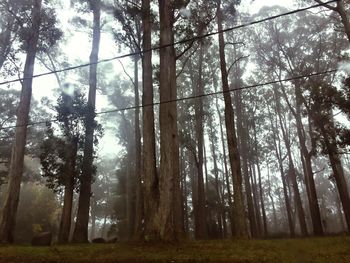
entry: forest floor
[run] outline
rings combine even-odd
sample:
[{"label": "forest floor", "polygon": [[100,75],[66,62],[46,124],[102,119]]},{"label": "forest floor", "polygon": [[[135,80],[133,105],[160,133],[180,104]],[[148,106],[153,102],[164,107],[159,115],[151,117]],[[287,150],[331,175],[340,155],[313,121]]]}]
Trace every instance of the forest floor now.
[{"label": "forest floor", "polygon": [[98,244],[54,246],[48,247],[17,246],[7,245],[0,246],[0,263],[6,263],[82,263],[123,263],[164,262],[175,263],[184,262],[188,263],[203,262],[221,263],[232,262],[328,262],[350,262],[350,236],[344,237],[309,238],[301,239],[246,240],[218,240],[185,242],[178,245],[134,243]]}]

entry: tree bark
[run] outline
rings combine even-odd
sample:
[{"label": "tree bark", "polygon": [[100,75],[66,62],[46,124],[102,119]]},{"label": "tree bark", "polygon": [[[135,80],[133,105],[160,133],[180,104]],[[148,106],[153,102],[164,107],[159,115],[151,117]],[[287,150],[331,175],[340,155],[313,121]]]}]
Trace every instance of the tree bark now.
[{"label": "tree bark", "polygon": [[0,242],[5,243],[12,243],[14,240],[14,232],[20,192],[20,186],[22,178],[27,131],[27,126],[29,119],[29,114],[32,91],[32,75],[33,77],[35,59],[39,37],[39,30],[41,22],[41,0],[35,0],[32,11],[32,20],[31,35],[27,42],[28,46],[24,70],[24,77],[19,105],[17,112],[17,116],[15,136],[15,140],[13,145],[9,173],[9,179],[7,191],[6,190],[4,205],[2,211],[0,223]]},{"label": "tree bark", "polygon": [[277,123],[275,126],[273,122],[274,122],[272,114],[269,109],[269,115],[272,131],[274,148],[276,157],[277,159],[281,177],[283,189],[284,199],[285,204],[286,208],[288,225],[289,226],[290,236],[293,237],[295,236],[294,223],[293,225],[292,215],[292,211],[290,199],[288,193],[288,188],[285,174],[283,164],[282,154],[279,136],[278,137],[277,130]]},{"label": "tree bark", "polygon": [[221,0],[218,0],[217,5],[217,19],[219,35],[219,43],[220,63],[222,82],[222,86],[224,94],[225,108],[225,121],[227,137],[229,152],[229,157],[231,166],[232,176],[234,191],[234,214],[235,236],[237,237],[244,238],[248,237],[248,233],[246,224],[245,219],[245,215],[243,199],[242,186],[242,179],[240,163],[240,157],[238,151],[236,133],[234,123],[234,112],[233,112],[231,96],[229,90],[228,75],[226,66],[225,49],[224,51],[225,43],[223,33],[221,32],[223,27],[222,23]]},{"label": "tree bark", "polygon": [[[325,128],[325,124],[318,122],[318,125],[320,129],[325,142],[333,173],[334,178],[337,186],[340,199],[343,209],[347,226],[347,231],[350,232],[350,199],[348,189],[348,185],[346,181],[343,168],[338,151],[335,134],[328,134]],[[332,123],[330,123],[326,126],[330,126],[329,129],[335,129]]]},{"label": "tree bark", "polygon": [[225,220],[224,211],[224,202],[222,194],[221,196],[219,177],[219,172],[217,162],[217,157],[215,149],[216,145],[216,134],[213,125],[213,121],[212,118],[209,122],[210,136],[211,147],[213,162],[214,173],[215,181],[216,201],[219,207],[218,206],[218,211],[217,215],[219,226],[220,234],[220,238],[224,238],[226,229],[226,225],[224,221]]},{"label": "tree bark", "polygon": [[[237,133],[239,144],[239,148],[241,153],[242,167],[245,188],[247,207],[248,205],[248,217],[250,225],[250,230],[252,237],[258,237],[258,232],[256,218],[254,209],[252,193],[251,184],[249,176],[248,161],[248,139],[249,141],[248,131],[243,129],[243,109],[241,91],[237,90],[235,94],[235,98],[237,121]],[[235,81],[238,81],[237,77]]]},{"label": "tree bark", "polygon": [[[203,145],[204,141],[203,132],[203,115],[204,117],[203,108],[203,102],[201,97],[195,99],[195,126],[197,146],[197,164],[196,162],[197,170],[197,182],[196,186],[198,187],[197,192],[197,204],[195,212],[194,210],[195,218],[195,239],[205,239],[207,236],[206,220],[205,199],[204,183],[203,168]],[[194,88],[194,95],[198,96],[202,95],[204,91],[203,88],[202,71],[203,57],[204,55],[203,50],[202,43],[200,43],[199,52],[198,75],[198,81]]]},{"label": "tree bark", "polygon": [[261,209],[263,221],[264,233],[263,235],[266,237],[268,236],[267,219],[266,214],[264,201],[263,194],[263,189],[261,176],[261,172],[259,158],[259,152],[257,136],[256,122],[254,118],[253,124],[254,136],[254,148],[256,157],[255,158],[255,162],[257,169],[258,176],[259,192],[259,196],[261,205]]},{"label": "tree bark", "polygon": [[[301,116],[301,90],[296,83],[295,88],[296,105],[295,109],[292,107],[285,92],[284,87],[282,87],[282,93],[285,100],[287,102],[288,106],[296,120],[296,125],[300,148],[301,155],[301,159],[304,172],[305,182],[309,204],[310,213],[313,227],[313,231],[314,235],[323,236],[323,231],[321,218],[316,189],[314,180],[313,176],[312,165],[312,157],[315,151],[315,145],[312,145],[312,148],[309,152],[306,146],[306,138],[305,131],[303,127]],[[310,131],[310,136],[313,141],[313,136]],[[311,132],[311,126],[310,129]]]},{"label": "tree bark", "polygon": [[65,180],[66,178],[64,193],[64,200],[58,236],[58,243],[63,244],[68,242],[71,228],[71,224],[72,210],[73,202],[74,188],[76,173],[76,162],[78,142],[78,138],[73,138],[67,148],[67,154],[65,168]]},{"label": "tree bark", "polygon": [[139,97],[138,70],[138,62],[139,58],[135,56],[134,61],[134,79],[135,107],[135,153],[135,174],[134,172],[135,180],[135,189],[136,193],[135,208],[136,209],[135,214],[134,239],[142,239],[142,232],[143,208],[143,203],[142,178],[141,174],[142,170],[141,163],[141,142],[140,119]]},{"label": "tree bark", "polygon": [[142,63],[143,92],[142,96],[143,112],[143,165],[144,187],[144,200],[145,222],[145,232],[144,234],[146,239],[152,239],[157,238],[156,221],[156,215],[159,203],[159,190],[158,188],[159,180],[156,168],[155,134],[154,122],[153,95],[152,64],[151,37],[151,30],[152,24],[151,19],[150,0],[142,0],[142,14],[143,36],[143,50],[148,51],[143,54]]},{"label": "tree bark", "polygon": [[[177,98],[176,75],[176,58],[174,45],[171,45],[160,50],[160,99],[161,103],[160,108],[160,163],[159,190],[160,194],[157,221],[157,225],[160,239],[164,241],[176,241],[180,238],[181,228],[181,207],[179,165],[179,149],[177,125],[177,102],[170,102]],[[173,6],[171,1],[163,0],[159,0],[160,28],[160,46],[170,45],[174,42],[173,24],[174,20]]]},{"label": "tree bark", "polygon": [[307,236],[308,234],[305,217],[305,213],[303,208],[299,191],[298,184],[296,179],[296,175],[295,168],[292,156],[292,152],[289,138],[288,138],[284,124],[282,118],[281,108],[280,101],[280,95],[275,88],[274,91],[276,104],[276,108],[277,114],[279,118],[280,128],[281,126],[282,136],[286,147],[289,164],[289,177],[292,183],[294,198],[298,216],[302,236]]},{"label": "tree bark", "polygon": [[84,243],[88,242],[88,233],[89,213],[91,193],[91,187],[93,172],[93,166],[94,152],[93,148],[94,144],[95,114],[96,92],[97,86],[97,65],[100,41],[100,19],[101,13],[100,0],[95,0],[91,5],[93,13],[93,25],[92,48],[90,56],[89,88],[88,103],[88,109],[86,115],[86,119],[84,153],[82,169],[81,182],[79,200],[77,217],[72,241],[76,243]]}]

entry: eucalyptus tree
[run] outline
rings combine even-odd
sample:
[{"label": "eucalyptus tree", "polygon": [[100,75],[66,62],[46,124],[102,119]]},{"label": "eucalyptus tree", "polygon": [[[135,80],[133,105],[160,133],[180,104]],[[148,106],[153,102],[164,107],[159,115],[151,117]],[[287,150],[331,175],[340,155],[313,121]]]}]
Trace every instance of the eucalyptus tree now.
[{"label": "eucalyptus tree", "polygon": [[[115,35],[116,40],[119,44],[124,45],[132,52],[136,54],[132,57],[134,65],[134,74],[133,79],[130,78],[134,86],[135,123],[134,128],[135,143],[133,151],[135,162],[134,167],[135,171],[133,174],[135,178],[128,178],[127,185],[128,197],[130,209],[126,210],[129,212],[128,219],[130,237],[133,236],[139,239],[142,234],[143,206],[142,187],[142,168],[141,166],[142,158],[140,120],[139,82],[139,69],[138,64],[143,55],[140,54],[143,36],[142,33],[142,19],[144,16],[142,8],[139,1],[126,1],[124,2],[119,1],[115,2],[114,15],[123,28],[123,32],[116,32]],[[152,65],[148,65],[151,69],[147,68],[146,71],[152,69]],[[151,89],[148,87],[147,92]],[[144,96],[150,96],[145,94]],[[152,121],[149,125],[152,125]]]},{"label": "eucalyptus tree", "polygon": [[227,140],[228,142],[229,157],[231,168],[234,191],[233,195],[234,197],[234,201],[233,205],[234,211],[234,217],[233,215],[234,222],[235,236],[240,237],[247,237],[248,233],[246,224],[242,188],[242,179],[240,159],[235,128],[234,114],[232,106],[232,101],[231,96],[229,92],[229,86],[227,68],[225,54],[225,43],[224,36],[222,32],[223,26],[222,10],[221,4],[221,0],[217,0],[217,20],[219,35],[219,43],[220,65],[221,70],[222,86],[224,94],[225,108],[225,120]]},{"label": "eucalyptus tree", "polygon": [[142,128],[143,140],[143,149],[142,153],[144,184],[144,207],[145,227],[144,232],[145,236],[155,237],[157,235],[156,226],[156,216],[159,200],[158,198],[159,194],[158,184],[159,180],[156,165],[156,151],[155,138],[154,115],[153,99],[154,95],[153,88],[152,52],[151,50],[152,44],[152,27],[153,23],[150,0],[142,0],[142,47],[144,52],[142,59],[142,82],[143,90],[142,95],[143,115],[142,120],[143,124]]},{"label": "eucalyptus tree", "polygon": [[[339,56],[344,46],[344,42],[339,33],[328,31],[324,29],[329,23],[327,19],[321,16],[313,15],[304,13],[300,13],[292,17],[285,18],[280,22],[277,21],[268,23],[264,28],[260,28],[255,43],[259,63],[264,66],[260,68],[277,79],[280,79],[290,76],[306,75],[315,72],[321,72],[335,67]],[[282,92],[281,94],[287,104],[290,111],[295,118],[297,131],[300,147],[302,167],[304,171],[305,181],[313,227],[314,234],[319,235],[323,234],[322,224],[320,214],[315,184],[313,175],[312,160],[317,151],[317,138],[315,134],[316,123],[312,120],[312,116],[310,111],[305,115],[305,110],[307,107],[306,99],[311,104],[312,99],[309,95],[307,80],[300,79],[292,82],[292,86],[294,90],[292,95],[286,90],[289,85],[281,83],[280,86]],[[272,45],[263,42],[264,34],[260,34],[262,29],[270,39],[273,39]],[[262,10],[270,14],[276,12],[278,8]],[[329,81],[332,79],[327,76],[320,76],[319,78]],[[290,34],[294,36],[293,40],[289,39]],[[304,120],[309,123],[306,127]],[[293,95],[293,99],[289,98]]]},{"label": "eucalyptus tree", "polygon": [[[78,187],[79,176],[81,172],[81,164],[84,140],[84,122],[82,118],[86,110],[86,101],[83,95],[79,94],[79,92],[75,92],[72,97],[66,94],[62,93],[58,100],[58,104],[54,107],[57,114],[58,128],[54,128],[50,124],[47,129],[47,138],[42,142],[40,158],[41,160],[43,175],[46,178],[47,186],[57,192],[64,191],[63,198],[63,204],[59,230],[58,239],[58,243],[68,243],[70,234],[74,190]],[[101,129],[99,125],[98,131],[95,135],[94,143],[97,144]]]},{"label": "eucalyptus tree", "polygon": [[20,186],[23,170],[23,162],[25,151],[27,129],[32,91],[32,79],[34,68],[36,54],[40,49],[45,48],[45,45],[54,45],[63,33],[55,28],[56,20],[55,12],[51,9],[42,8],[42,0],[34,0],[26,3],[31,13],[29,17],[25,15],[25,22],[20,33],[21,37],[21,49],[26,52],[26,59],[24,69],[24,75],[22,85],[21,97],[17,112],[15,139],[12,151],[11,161],[9,173],[9,181],[0,222],[0,238],[1,242],[14,242],[13,230],[14,230],[20,190]]},{"label": "eucalyptus tree", "polygon": [[323,6],[336,13],[339,15],[344,30],[350,43],[350,23],[349,19],[350,15],[349,12],[350,6],[348,2],[344,0],[340,0],[336,1],[336,5],[335,6],[331,3],[326,3],[326,1],[320,0],[313,0],[316,2],[323,5]]},{"label": "eucalyptus tree", "polygon": [[87,0],[82,2],[86,9],[93,13],[92,38],[92,45],[90,57],[89,76],[89,91],[87,105],[87,109],[85,117],[85,134],[84,155],[82,167],[82,173],[80,181],[80,189],[78,209],[76,222],[72,241],[80,243],[83,242],[88,242],[88,229],[90,205],[91,189],[93,170],[93,151],[94,131],[96,127],[94,119],[95,117],[96,92],[97,88],[97,64],[100,45],[101,29],[101,1],[99,0],[93,1]]}]

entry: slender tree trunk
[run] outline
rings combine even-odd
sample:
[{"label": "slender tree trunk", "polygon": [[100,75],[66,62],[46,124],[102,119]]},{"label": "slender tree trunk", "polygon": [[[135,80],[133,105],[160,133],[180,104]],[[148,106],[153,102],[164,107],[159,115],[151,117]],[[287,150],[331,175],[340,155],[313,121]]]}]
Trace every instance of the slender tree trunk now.
[{"label": "slender tree trunk", "polygon": [[24,70],[24,77],[19,105],[17,111],[17,116],[15,136],[12,152],[9,173],[9,180],[0,222],[0,242],[5,243],[12,243],[14,240],[14,232],[16,220],[16,215],[18,206],[23,169],[27,131],[27,126],[29,119],[29,114],[32,91],[32,79],[39,35],[39,30],[41,22],[41,0],[35,0],[34,3],[31,16],[32,18],[31,37],[27,40],[28,47]]},{"label": "slender tree trunk", "polygon": [[188,213],[187,194],[187,184],[186,180],[187,176],[186,174],[185,159],[184,152],[184,148],[181,144],[180,149],[180,168],[181,188],[182,197],[181,201],[183,214],[182,215],[182,225],[183,231],[185,234],[186,237],[188,233]]},{"label": "slender tree trunk", "polygon": [[[226,150],[224,137],[223,124],[222,118],[219,106],[218,99],[219,98],[216,98],[215,103],[217,112],[219,119],[220,134],[222,150],[223,152],[223,158],[222,156],[223,162],[223,169],[224,183],[226,187],[228,204],[229,204],[229,218],[231,225],[231,233],[234,237],[235,229],[233,218],[233,207],[231,190],[229,178],[229,174],[226,155]],[[223,213],[226,213],[224,206],[223,208]],[[215,90],[216,92],[216,86],[214,83]]]},{"label": "slender tree trunk", "polygon": [[72,241],[76,243],[84,243],[88,242],[88,231],[89,215],[91,192],[91,187],[93,172],[93,166],[94,152],[93,147],[94,143],[95,115],[96,90],[97,86],[97,65],[100,41],[100,17],[101,13],[100,6],[100,0],[96,0],[92,5],[93,17],[93,26],[92,49],[90,56],[89,88],[88,103],[88,109],[86,115],[85,139],[84,152],[81,180],[77,217]]},{"label": "slender tree trunk", "polygon": [[[156,224],[155,220],[159,202],[158,176],[156,168],[155,134],[154,122],[153,97],[152,62],[152,52],[148,51],[143,54],[142,61],[143,92],[142,96],[143,112],[143,162],[144,188],[144,200],[145,222],[145,238],[150,239],[157,238]],[[151,50],[151,26],[152,28],[150,5],[150,0],[142,0],[142,14],[143,36],[143,50]]]},{"label": "slender tree trunk", "polygon": [[[197,204],[195,214],[195,239],[205,239],[207,236],[206,222],[205,199],[204,181],[203,170],[203,146],[204,142],[203,128],[204,130],[203,121],[203,115],[204,117],[203,108],[203,102],[201,97],[195,99],[195,126],[197,146],[197,184],[196,184],[198,188],[197,193]],[[202,67],[204,54],[202,44],[200,43],[199,53],[198,74],[198,81],[196,87],[194,87],[194,95],[199,96],[203,94]]]},{"label": "slender tree trunk", "polygon": [[[234,123],[234,116],[231,97],[229,90],[228,75],[226,65],[225,53],[224,49],[225,45],[223,33],[219,33],[219,40],[220,64],[221,69],[222,85],[224,94],[225,108],[225,120],[229,153],[229,157],[231,166],[234,191],[234,214],[235,236],[244,238],[248,237],[248,233],[245,218],[245,212],[243,200],[242,187],[242,178],[240,164],[240,157],[238,151],[236,133]],[[217,13],[218,31],[221,32],[223,27],[222,26],[221,0],[218,0],[217,9]]]},{"label": "slender tree trunk", "polygon": [[[300,89],[296,83],[295,87],[296,105],[295,110],[291,105],[285,92],[284,88],[282,86],[282,92],[283,96],[296,120],[296,125],[300,148],[301,154],[301,159],[304,171],[305,182],[309,204],[310,213],[313,227],[313,231],[314,235],[323,235],[323,231],[321,218],[317,196],[315,184],[313,176],[312,165],[312,157],[315,151],[315,147],[314,144],[309,152],[306,146],[306,138],[305,131],[303,127],[301,116],[301,101],[300,96],[302,96]],[[313,138],[310,126],[310,137]]]},{"label": "slender tree trunk", "polygon": [[288,138],[285,126],[283,122],[282,117],[280,101],[280,95],[277,91],[277,89],[274,89],[276,105],[276,109],[282,133],[283,139],[284,140],[287,152],[289,164],[289,177],[291,181],[293,189],[294,198],[298,216],[302,236],[307,236],[308,234],[305,217],[305,213],[302,204],[298,186],[296,178],[295,168],[292,156],[292,152],[289,138]]},{"label": "slender tree trunk", "polygon": [[264,193],[262,184],[261,173],[259,158],[259,150],[258,145],[257,134],[256,123],[254,119],[253,123],[254,137],[254,148],[256,157],[255,158],[255,162],[257,169],[258,176],[259,192],[259,197],[260,199],[262,216],[263,220],[264,234],[265,237],[268,236],[267,219],[266,214],[264,201],[263,194]]},{"label": "slender tree trunk", "polygon": [[91,204],[91,223],[90,236],[90,240],[93,240],[95,238],[96,232],[96,212],[97,204],[95,199],[93,198],[92,197]]},{"label": "slender tree trunk", "polygon": [[66,183],[65,181],[64,200],[62,212],[58,237],[58,243],[63,244],[68,242],[70,233],[73,201],[76,172],[76,162],[78,143],[78,138],[74,137],[71,141],[67,150],[67,155],[65,171],[65,175]]},{"label": "slender tree trunk", "polygon": [[135,214],[134,239],[141,239],[143,234],[142,230],[143,210],[143,199],[142,182],[142,178],[141,174],[142,170],[141,163],[141,139],[140,120],[139,116],[140,116],[139,100],[138,67],[138,60],[140,59],[135,57],[134,66],[134,79],[135,107],[135,159],[135,189],[136,193],[135,208],[136,209]]},{"label": "slender tree trunk", "polygon": [[331,165],[333,173],[334,178],[337,186],[339,195],[342,205],[347,225],[348,232],[350,232],[350,201],[347,182],[346,181],[343,168],[341,162],[336,143],[335,135],[333,138],[329,138],[329,134],[328,134],[324,127],[324,123],[319,123],[319,126],[325,141],[326,146]]},{"label": "slender tree trunk", "polygon": [[[157,223],[160,239],[166,241],[175,241],[180,238],[181,226],[181,204],[179,176],[179,152],[177,122],[177,102],[171,102],[160,104],[160,166],[159,189],[160,193]],[[175,49],[173,45],[160,49],[160,101],[163,102],[174,100],[177,98],[176,76],[176,62]],[[159,0],[160,28],[160,46],[165,46],[174,42],[174,37],[173,28],[174,18],[172,2],[165,0]]]},{"label": "slender tree trunk", "polygon": [[254,164],[252,162],[250,165],[250,176],[253,183],[252,184],[252,189],[254,205],[256,221],[257,225],[258,237],[262,236],[261,214],[260,212],[259,199],[258,193],[257,186],[256,172],[254,168]]},{"label": "slender tree trunk", "polygon": [[277,215],[276,211],[275,204],[273,196],[271,192],[271,185],[270,174],[270,170],[268,164],[267,165],[267,169],[268,183],[269,187],[268,188],[268,196],[270,197],[273,213],[273,218],[275,229],[276,230],[278,223],[277,219]]},{"label": "slender tree trunk", "polygon": [[295,232],[292,217],[292,211],[290,199],[288,193],[288,187],[284,170],[283,163],[282,154],[279,136],[277,133],[277,123],[276,125],[272,124],[274,123],[272,114],[269,109],[269,116],[272,129],[273,137],[273,141],[275,153],[278,163],[281,176],[285,204],[286,208],[287,218],[289,229],[291,237],[295,237]]},{"label": "slender tree trunk", "polygon": [[242,166],[244,182],[245,186],[246,200],[248,207],[248,217],[250,224],[250,230],[252,237],[258,237],[258,232],[256,218],[254,209],[252,193],[251,184],[249,176],[248,161],[248,139],[249,141],[248,131],[243,129],[243,109],[241,91],[237,90],[235,94],[235,98],[237,121],[237,135],[239,139],[239,147],[241,154]]},{"label": "slender tree trunk", "polygon": [[222,231],[226,231],[226,229],[224,219],[224,203],[223,199],[221,195],[219,177],[219,172],[217,162],[217,157],[215,149],[216,145],[216,135],[213,126],[213,122],[212,118],[209,122],[210,134],[211,149],[212,153],[213,163],[215,182],[216,200],[216,201],[219,207],[218,208],[217,216],[219,225],[220,234],[220,238],[224,238],[224,232]]}]

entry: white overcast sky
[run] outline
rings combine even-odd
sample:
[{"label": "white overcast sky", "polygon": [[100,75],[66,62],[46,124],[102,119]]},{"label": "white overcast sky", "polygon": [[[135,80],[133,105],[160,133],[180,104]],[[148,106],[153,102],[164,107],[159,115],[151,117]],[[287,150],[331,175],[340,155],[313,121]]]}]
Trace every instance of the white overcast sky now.
[{"label": "white overcast sky", "polygon": [[[72,33],[66,44],[61,45],[63,52],[68,56],[70,64],[76,64],[75,60],[80,60],[82,64],[87,62],[90,54],[91,44],[88,38],[88,31],[85,33],[80,31],[76,32],[72,31]],[[293,0],[242,0],[239,10],[242,12],[254,14],[258,12],[262,6],[282,5],[288,8],[293,8]],[[53,94],[52,90],[57,87],[57,83],[55,77],[52,75],[34,79],[33,86],[33,97],[38,100],[45,96],[53,98]],[[100,59],[110,58],[119,54],[111,36],[108,32],[103,32],[101,36],[101,47],[99,55]],[[64,32],[67,32],[66,28],[75,29],[71,26],[69,26],[69,17],[73,14],[70,5],[70,1],[66,0],[64,7],[58,11]],[[115,147],[111,147],[111,139],[113,140],[112,144],[115,144],[115,137],[112,139],[112,134],[108,132],[101,141],[99,149],[100,148],[101,153],[106,154],[115,154]],[[108,101],[104,96],[98,95],[96,103],[97,111],[101,111]],[[47,72],[47,69],[37,64],[35,68],[35,74]],[[120,68],[118,61],[113,64]],[[75,81],[70,78],[65,81]],[[20,89],[20,85],[16,85],[18,89]]]}]

